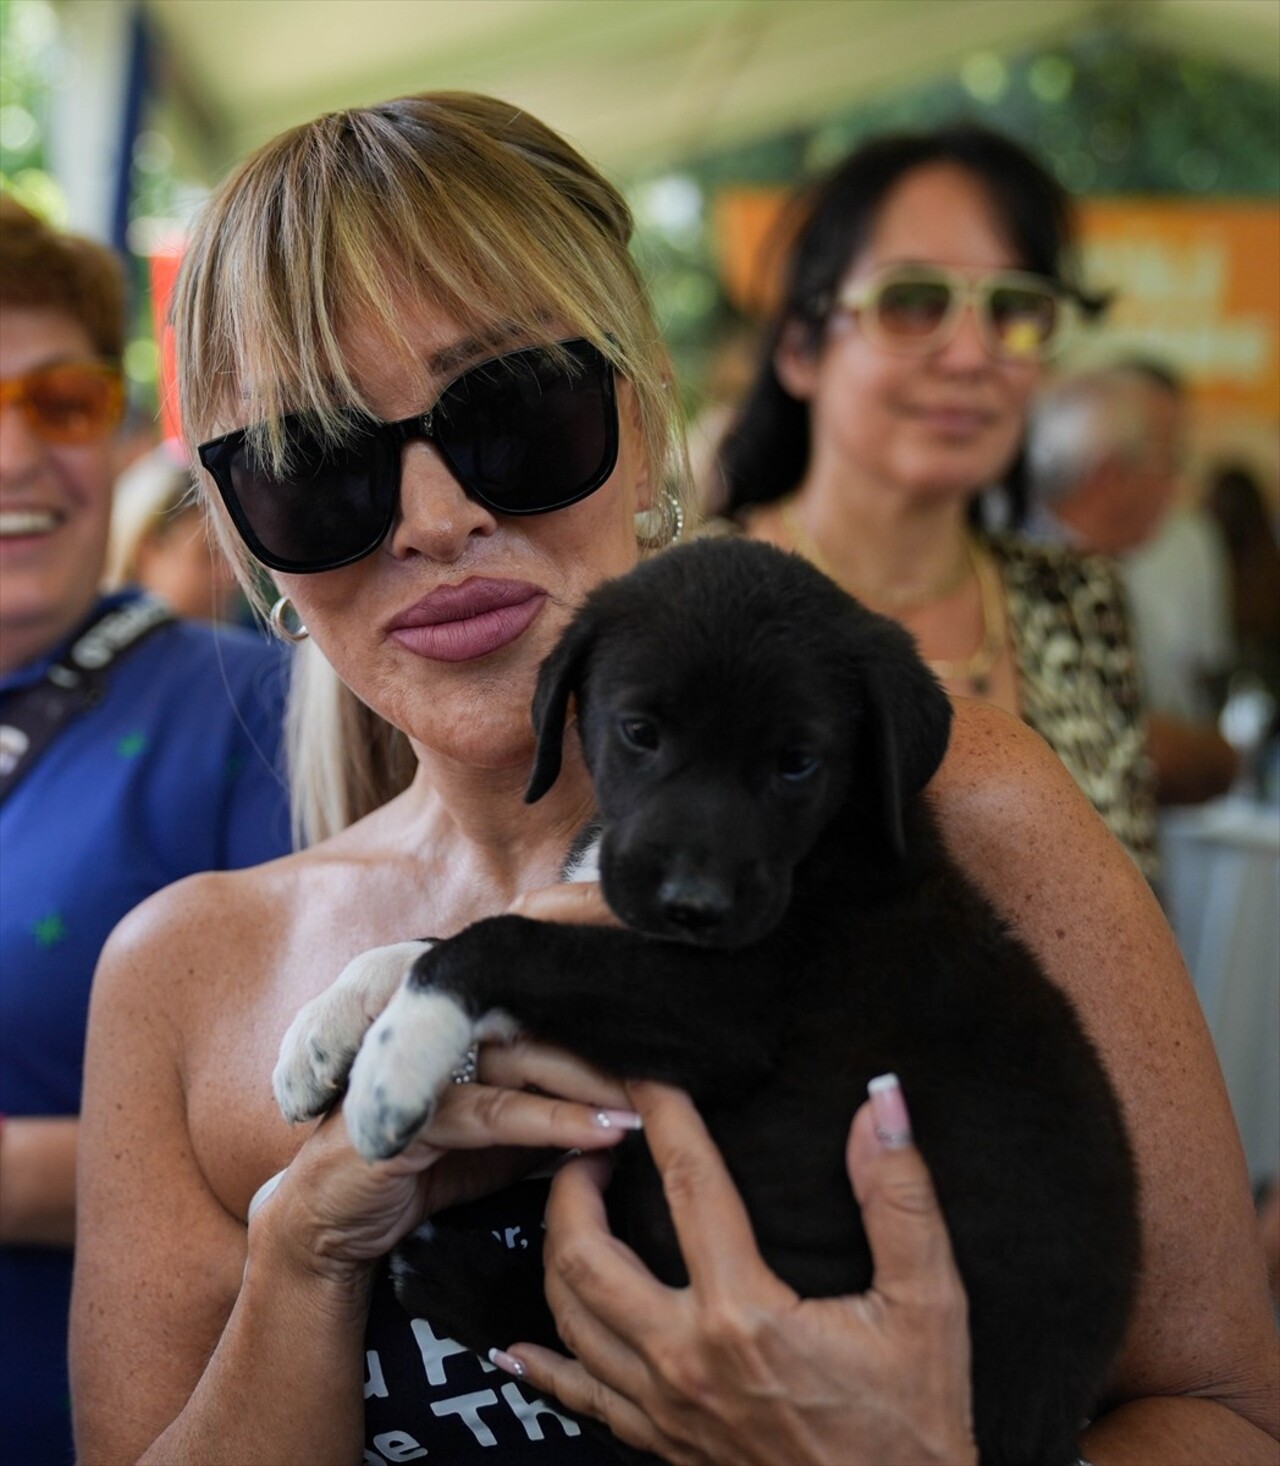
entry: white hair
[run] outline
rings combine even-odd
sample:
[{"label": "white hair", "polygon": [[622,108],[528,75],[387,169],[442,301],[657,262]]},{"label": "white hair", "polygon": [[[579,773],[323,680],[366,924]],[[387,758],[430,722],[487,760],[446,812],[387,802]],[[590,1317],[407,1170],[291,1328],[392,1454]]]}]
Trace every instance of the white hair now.
[{"label": "white hair", "polygon": [[1026,461],[1031,496],[1049,508],[1071,498],[1076,489],[1100,463],[1115,458],[1136,464],[1142,460],[1146,436],[1144,400],[1156,383],[1136,368],[1115,367],[1064,378],[1047,386],[1034,401],[1027,426]]}]

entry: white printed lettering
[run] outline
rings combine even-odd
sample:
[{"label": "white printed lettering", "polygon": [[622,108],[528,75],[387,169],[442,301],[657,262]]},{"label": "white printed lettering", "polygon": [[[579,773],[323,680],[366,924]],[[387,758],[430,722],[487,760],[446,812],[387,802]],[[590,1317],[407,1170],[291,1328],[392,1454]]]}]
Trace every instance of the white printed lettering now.
[{"label": "white printed lettering", "polygon": [[367,1374],[362,1397],[367,1400],[372,1397],[387,1398],[388,1392],[378,1352],[370,1349],[366,1354],[366,1364]]},{"label": "white printed lettering", "polygon": [[480,1419],[479,1410],[485,1406],[498,1404],[497,1397],[491,1389],[432,1403],[431,1410],[436,1416],[458,1415],[472,1432],[477,1442],[485,1446],[497,1445],[497,1439],[487,1425]]},{"label": "white printed lettering", "polygon": [[423,1458],[428,1454],[427,1450],[419,1444],[413,1436],[401,1431],[391,1431],[374,1436],[373,1444],[388,1462],[397,1463]]},{"label": "white printed lettering", "polygon": [[438,1339],[425,1320],[413,1319],[410,1325],[419,1348],[428,1381],[438,1387],[447,1383],[443,1361],[453,1355],[470,1353],[466,1346],[448,1338]]},{"label": "white printed lettering", "polygon": [[575,1437],[581,1434],[581,1427],[574,1421],[554,1410],[545,1400],[538,1398],[532,1401],[526,1401],[514,1383],[508,1383],[502,1386],[501,1394],[521,1423],[530,1441],[540,1441],[545,1438],[537,1417],[545,1413],[560,1422],[566,1436]]}]

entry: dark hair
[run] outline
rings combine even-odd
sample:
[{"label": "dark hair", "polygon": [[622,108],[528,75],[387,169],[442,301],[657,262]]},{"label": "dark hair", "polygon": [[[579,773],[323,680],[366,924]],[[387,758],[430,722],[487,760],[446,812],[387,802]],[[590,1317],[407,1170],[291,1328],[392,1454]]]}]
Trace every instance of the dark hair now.
[{"label": "dark hair", "polygon": [[1243,550],[1255,543],[1275,542],[1276,537],[1262,487],[1257,476],[1250,467],[1242,462],[1229,461],[1215,464],[1210,472],[1205,506],[1218,522],[1231,550]]},{"label": "dark hair", "polygon": [[1017,251],[1023,268],[1052,279],[1076,294],[1086,309],[1101,309],[1101,302],[1082,296],[1075,279],[1074,228],[1070,196],[1050,173],[1015,142],[989,129],[963,124],[917,134],[893,134],[874,138],[857,149],[818,185],[795,201],[802,215],[787,264],[784,297],[765,336],[756,380],[720,450],[721,470],[728,488],[727,514],[785,496],[805,473],[810,450],[808,405],[787,393],[774,372],[773,357],[786,326],[799,327],[807,345],[816,349],[827,322],[831,300],[852,259],[867,245],[885,197],[907,174],[925,165],[952,163],[967,169],[983,184]]},{"label": "dark hair", "polygon": [[55,230],[8,195],[0,195],[0,305],[16,308],[53,309],[66,312],[84,328],[97,352],[106,359],[118,360],[123,352],[126,325],[125,280],[122,262],[112,250],[96,241]]}]

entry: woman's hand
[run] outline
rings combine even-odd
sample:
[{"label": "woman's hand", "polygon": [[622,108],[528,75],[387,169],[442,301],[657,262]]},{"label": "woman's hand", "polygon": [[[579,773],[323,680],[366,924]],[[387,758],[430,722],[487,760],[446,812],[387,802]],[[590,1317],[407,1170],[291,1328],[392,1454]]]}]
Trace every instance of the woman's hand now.
[{"label": "woman's hand", "polygon": [[509,1044],[482,1046],[475,1082],[450,1086],[430,1120],[399,1156],[368,1163],[355,1152],[339,1110],[319,1124],[250,1221],[251,1246],[256,1228],[268,1227],[307,1268],[344,1277],[381,1257],[425,1218],[443,1209],[494,1191],[527,1173],[543,1154],[609,1148],[639,1124],[623,1087],[561,1050],[520,1038]]},{"label": "woman's hand", "polygon": [[850,1133],[846,1160],[876,1264],[872,1287],[861,1296],[802,1301],[761,1260],[742,1201],[688,1097],[658,1084],[628,1085],[663,1182],[691,1281],[686,1289],[667,1289],[608,1229],[602,1195],[609,1169],[604,1157],[585,1157],[562,1169],[553,1185],[547,1216],[547,1290],[562,1337],[577,1359],[521,1343],[497,1360],[575,1409],[604,1420],[621,1439],[678,1463],[875,1463],[974,1462],[966,1301],[931,1183],[902,1112],[893,1117],[894,1091],[859,1109]]},{"label": "woman's hand", "polygon": [[[270,1212],[270,1223],[306,1266],[343,1276],[383,1256],[423,1219],[450,1206],[496,1191],[527,1173],[543,1154],[608,1149],[639,1124],[623,1085],[562,1050],[520,1037],[510,1043],[481,1046],[474,1083],[455,1084],[442,1096],[430,1121],[398,1156],[369,1163],[357,1156],[337,1109],[321,1121],[279,1181],[278,1187],[250,1219]],[[520,896],[511,910],[526,917],[580,923],[614,922],[596,884],[564,884]]]}]

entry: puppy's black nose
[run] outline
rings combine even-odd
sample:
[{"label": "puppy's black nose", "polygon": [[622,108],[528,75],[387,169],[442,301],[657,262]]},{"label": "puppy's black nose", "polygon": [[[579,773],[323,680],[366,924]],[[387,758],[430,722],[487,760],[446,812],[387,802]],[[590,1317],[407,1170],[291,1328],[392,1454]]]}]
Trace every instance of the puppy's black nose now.
[{"label": "puppy's black nose", "polygon": [[705,933],[718,927],[729,914],[732,906],[732,895],[722,882],[706,877],[687,877],[668,877],[659,888],[658,897],[663,914],[675,926],[692,933]]}]

